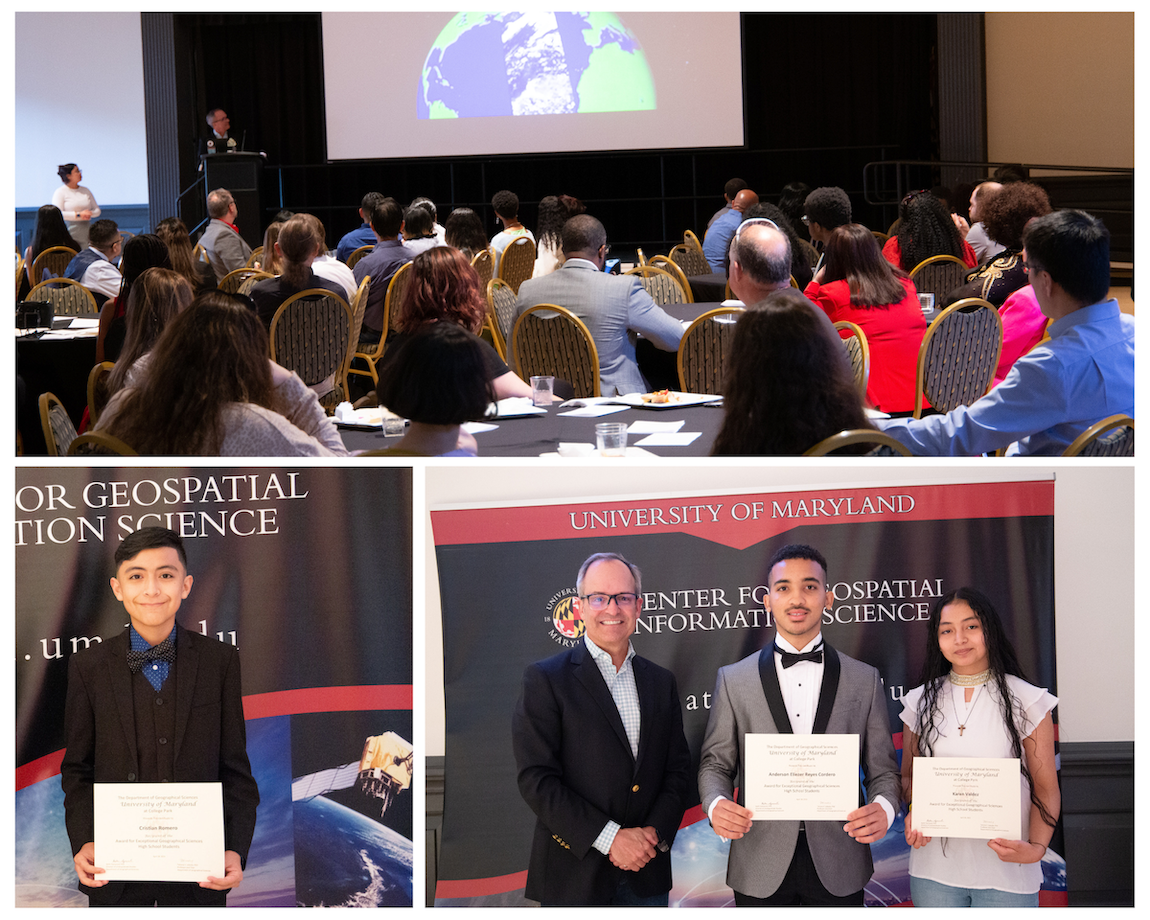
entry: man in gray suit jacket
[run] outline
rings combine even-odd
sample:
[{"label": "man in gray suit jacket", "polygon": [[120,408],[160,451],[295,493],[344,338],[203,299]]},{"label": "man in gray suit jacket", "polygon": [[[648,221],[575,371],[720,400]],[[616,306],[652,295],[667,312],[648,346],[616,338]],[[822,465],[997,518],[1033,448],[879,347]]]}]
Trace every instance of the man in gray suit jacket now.
[{"label": "man in gray suit jacket", "polygon": [[[727,878],[739,906],[792,904],[862,906],[864,887],[874,871],[869,844],[883,839],[899,805],[899,779],[881,679],[874,668],[843,655],[821,641],[823,611],[834,603],[833,592],[827,590],[826,562],[816,548],[791,544],[776,551],[769,568],[767,602],[777,631],[772,645],[719,671],[700,761],[699,788],[703,807],[716,833],[731,840]],[[745,737],[747,733],[858,734],[867,803],[849,813],[845,821],[752,821],[752,812],[735,799],[736,776],[745,784]]]},{"label": "man in gray suit jacket", "polygon": [[662,351],[676,351],[683,333],[683,325],[660,308],[645,291],[636,276],[614,276],[603,272],[608,250],[605,228],[596,218],[582,213],[568,220],[561,231],[561,243],[566,261],[559,269],[540,278],[524,281],[519,289],[517,315],[537,304],[555,304],[567,308],[587,325],[598,351],[601,393],[605,396],[646,392],[650,388],[636,364],[634,343],[629,333],[639,333]]},{"label": "man in gray suit jacket", "polygon": [[234,198],[228,190],[222,188],[211,191],[206,200],[211,221],[198,242],[204,247],[216,276],[217,284],[228,272],[244,267],[251,254],[251,248],[240,235],[234,223],[239,213]]}]

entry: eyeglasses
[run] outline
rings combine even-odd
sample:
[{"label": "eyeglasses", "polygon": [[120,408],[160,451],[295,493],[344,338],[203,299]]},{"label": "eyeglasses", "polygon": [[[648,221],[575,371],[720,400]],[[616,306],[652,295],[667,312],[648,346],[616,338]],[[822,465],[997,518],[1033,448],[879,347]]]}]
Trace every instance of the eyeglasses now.
[{"label": "eyeglasses", "polygon": [[616,604],[620,610],[631,610],[637,605],[638,595],[632,592],[612,594],[595,593],[583,596],[592,610],[597,612],[606,609],[613,600]]}]

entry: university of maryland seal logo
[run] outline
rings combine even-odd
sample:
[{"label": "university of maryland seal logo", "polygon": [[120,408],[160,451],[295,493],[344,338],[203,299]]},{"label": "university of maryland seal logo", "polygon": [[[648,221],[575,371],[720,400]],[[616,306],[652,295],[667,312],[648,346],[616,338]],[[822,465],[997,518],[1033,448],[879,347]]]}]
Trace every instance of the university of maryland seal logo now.
[{"label": "university of maryland seal logo", "polygon": [[558,644],[566,648],[570,648],[583,637],[585,630],[585,623],[576,611],[573,602],[577,595],[575,588],[566,588],[554,595],[548,602],[545,620],[549,625],[549,635]]}]

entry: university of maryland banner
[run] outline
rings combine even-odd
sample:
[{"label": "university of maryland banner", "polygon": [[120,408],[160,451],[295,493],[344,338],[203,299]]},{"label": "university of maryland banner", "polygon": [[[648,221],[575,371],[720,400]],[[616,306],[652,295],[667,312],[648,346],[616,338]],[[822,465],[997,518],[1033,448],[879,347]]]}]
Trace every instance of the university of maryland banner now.
[{"label": "university of maryland banner", "polygon": [[411,470],[384,468],[53,468],[17,468],[15,502],[17,733],[15,878],[17,906],[88,906],[77,884],[64,818],[59,770],[65,747],[64,713],[69,657],[125,631],[129,616],[109,586],[115,550],[125,535],[143,526],[166,526],[182,536],[193,584],[176,617],[182,627],[239,648],[248,753],[260,795],[255,831],[242,883],[227,898],[232,906],[411,906],[413,886],[412,832],[413,812],[412,691]]},{"label": "university of maryland banner", "polygon": [[[935,599],[959,586],[974,586],[993,599],[1030,680],[1056,693],[1053,590],[1054,481],[674,495],[636,500],[587,500],[495,507],[448,507],[431,511],[442,601],[446,711],[445,801],[436,900],[439,905],[522,904],[535,817],[518,793],[510,721],[526,666],[580,642],[584,626],[572,611],[576,572],[590,554],[606,551],[620,552],[642,571],[643,609],[632,641],[637,652],[676,674],[688,743],[697,766],[717,670],[758,650],[773,632],[764,600],[768,558],[783,543],[806,543],[819,549],[828,561],[834,608],[824,614],[823,636],[841,652],[877,667],[884,682],[895,750],[901,751],[900,697],[917,684],[926,649],[926,622]],[[703,817],[696,793],[673,846],[673,906],[716,906],[731,901],[725,882],[727,847]],[[876,871],[867,889],[868,905],[908,904],[907,849],[901,817],[873,849]],[[1052,848],[1044,863],[1043,903],[1065,903],[1065,865]]]}]

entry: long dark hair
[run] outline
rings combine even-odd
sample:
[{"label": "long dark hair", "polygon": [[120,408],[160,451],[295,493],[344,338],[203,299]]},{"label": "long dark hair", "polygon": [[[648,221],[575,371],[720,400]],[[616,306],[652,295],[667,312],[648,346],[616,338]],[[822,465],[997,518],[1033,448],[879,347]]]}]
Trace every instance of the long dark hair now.
[{"label": "long dark hair", "polygon": [[1012,756],[1019,758],[1022,773],[1030,786],[1031,802],[1037,806],[1044,821],[1053,828],[1057,822],[1037,796],[1023,753],[1023,737],[1018,727],[1016,712],[1017,701],[1005,680],[1008,674],[1027,681],[1012,643],[1006,635],[999,615],[988,597],[975,588],[961,587],[945,594],[933,606],[928,624],[927,653],[920,679],[923,689],[917,712],[915,729],[920,753],[924,756],[931,756],[939,731],[936,723],[941,715],[939,697],[948,688],[951,665],[941,651],[938,634],[942,611],[948,605],[960,601],[968,605],[980,621],[991,673],[989,685],[997,697],[1001,715],[1011,744]]},{"label": "long dark hair", "polygon": [[726,360],[723,389],[725,413],[724,423],[712,447],[712,455],[799,455],[825,438],[844,429],[870,428],[842,342],[826,315],[794,288],[774,292],[753,308],[739,315],[731,349]]},{"label": "long dark hair", "polygon": [[852,223],[839,226],[832,232],[826,245],[826,255],[823,285],[840,280],[848,281],[851,306],[870,308],[888,306],[902,302],[908,293],[899,280],[907,274],[892,266],[883,256],[871,231],[859,224]]},{"label": "long dark hair", "polygon": [[143,272],[150,268],[156,267],[171,269],[172,265],[167,245],[160,237],[154,234],[141,234],[131,238],[124,244],[120,267],[123,276],[119,296],[120,302],[125,305],[130,294],[132,285]]},{"label": "long dark hair", "polygon": [[549,248],[557,250],[561,249],[561,231],[568,218],[586,212],[586,206],[577,198],[567,195],[559,196],[547,196],[540,200],[537,213],[536,230],[536,238],[539,248]]},{"label": "long dark hair", "polygon": [[138,358],[150,351],[166,326],[174,316],[189,306],[193,299],[194,292],[188,280],[174,270],[153,267],[142,273],[133,286],[127,302],[125,322],[127,329],[124,343],[114,367],[107,377],[106,389],[108,396],[116,393],[123,387],[132,366]]},{"label": "long dark hair", "polygon": [[44,251],[55,246],[66,246],[78,252],[81,247],[70,234],[61,212],[56,206],[50,204],[41,206],[38,211],[30,251],[30,261],[32,261]]},{"label": "long dark hair", "polygon": [[279,412],[272,380],[267,331],[255,313],[224,292],[212,290],[199,294],[190,306],[172,319],[154,346],[146,380],[127,391],[107,431],[144,455],[218,455],[224,437],[223,412],[230,403],[251,403]]},{"label": "long dark hair", "polygon": [[938,198],[929,193],[919,193],[900,204],[897,236],[900,253],[900,267],[908,273],[923,261],[934,256],[947,255],[964,258],[963,240],[949,213]]},{"label": "long dark hair", "polygon": [[461,251],[470,259],[478,252],[488,247],[488,239],[481,218],[471,208],[457,208],[449,215],[445,224],[445,243]]}]

